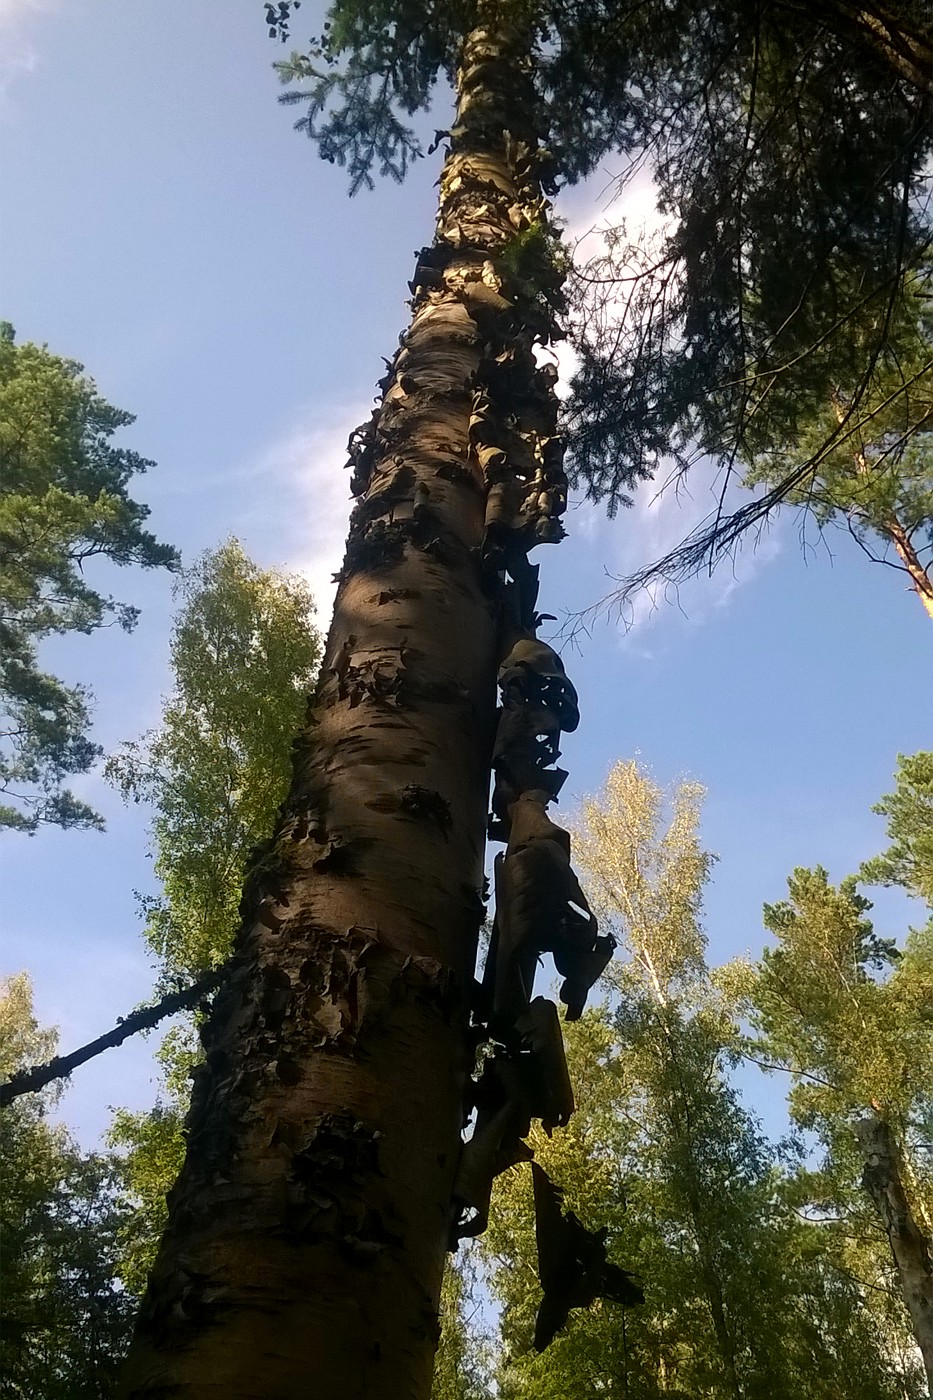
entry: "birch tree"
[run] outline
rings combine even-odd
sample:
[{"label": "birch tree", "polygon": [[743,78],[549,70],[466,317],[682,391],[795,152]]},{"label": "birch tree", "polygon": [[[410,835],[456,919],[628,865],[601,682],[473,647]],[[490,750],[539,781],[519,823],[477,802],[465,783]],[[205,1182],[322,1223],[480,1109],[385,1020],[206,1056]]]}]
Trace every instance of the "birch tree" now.
[{"label": "birch tree", "polygon": [[[883,1271],[900,1294],[933,1394],[933,1174],[930,1163],[929,1130],[933,1115],[933,1040],[929,1012],[933,988],[933,921],[909,932],[903,943],[879,936],[868,916],[872,904],[858,892],[855,876],[833,887],[824,869],[797,869],[788,880],[788,899],[765,907],[765,924],[777,941],[749,972],[747,986],[759,1056],[793,1076],[789,1104],[794,1121],[816,1133],[826,1157],[811,1181],[813,1208],[840,1220],[842,1233],[875,1241],[875,1256],[888,1261]],[[916,778],[922,781],[927,754],[902,761],[898,792],[882,801],[881,810],[892,812],[892,849],[863,868],[868,878],[900,881],[915,895],[930,889],[927,828],[918,814]]]},{"label": "birch tree", "polygon": [[[557,533],[562,486],[552,376],[534,363],[533,342],[550,334],[553,286],[524,286],[495,259],[522,234],[548,252],[528,15],[489,7],[465,36],[457,72],[458,116],[442,178],[437,234],[414,273],[414,317],[387,378],[382,408],[354,442],[359,493],[315,704],[296,752],[295,776],[274,840],[249,877],[235,965],[207,1028],[207,1060],[188,1123],[188,1152],[130,1359],[128,1392],[141,1396],[171,1383],[181,1394],[292,1395],[309,1369],[344,1396],[428,1394],[469,1059],[466,1028],[482,902],[483,848],[498,666],[522,640],[535,660],[533,588],[507,616],[501,574],[530,541]],[[355,39],[396,46],[396,60],[433,75],[450,38],[404,27]]]},{"label": "birch tree", "polygon": [[[406,118],[428,105],[439,78],[451,79],[457,104],[441,172],[437,226],[412,275],[412,319],[382,381],[380,407],[350,440],[355,506],[318,688],[294,750],[294,776],[273,837],[248,873],[234,960],[204,1033],[205,1057],[187,1125],[187,1152],[129,1362],[127,1394],[289,1398],[325,1385],[343,1396],[424,1397],[429,1393],[444,1252],[460,1235],[483,1229],[492,1174],[524,1154],[529,1119],[568,1120],[567,1089],[537,1075],[538,1031],[559,1059],[552,1007],[532,995],[537,952],[555,952],[568,1016],[576,1017],[610,951],[569,863],[570,838],[545,812],[560,789],[559,734],[578,723],[576,696],[556,653],[538,638],[538,571],[527,552],[561,537],[566,488],[549,346],[560,336],[564,263],[547,201],[560,179],[578,179],[610,149],[630,150],[667,125],[662,111],[694,32],[680,8],[579,4],[364,4],[343,0],[330,8],[325,36],[281,66],[304,128],[326,160],[346,166],[356,189],[377,169],[398,179],[421,149]],[[497,936],[482,990],[474,978],[491,768],[495,773],[490,834],[507,845],[498,863]],[[896,92],[881,136],[861,153],[871,170],[890,166],[890,146],[914,121],[913,106]],[[847,204],[837,223],[857,230],[857,255],[879,252],[868,212]],[[476,1039],[496,1042],[490,1069],[473,1079]],[[464,1105],[479,1100],[473,1135],[462,1143]],[[516,1075],[537,1078],[536,1098],[508,1088]],[[289,20],[289,4],[265,7],[273,31]]]},{"label": "birch tree", "polygon": [[[158,961],[158,990],[165,992],[221,966],[230,955],[244,872],[252,850],[268,837],[289,779],[289,741],[301,719],[316,672],[320,647],[311,593],[303,579],[257,567],[233,538],[206,553],[182,573],[175,590],[178,607],[170,642],[172,685],[158,727],[136,740],[125,743],[108,761],[104,772],[126,799],[150,807],[153,868],[161,892],[140,897],[145,940]],[[174,1025],[157,1053],[164,1079],[157,1106],[147,1114],[118,1110],[111,1125],[110,1145],[122,1148],[125,1194],[134,1207],[124,1221],[120,1277],[137,1296],[143,1292],[166,1215],[165,1199],[184,1158],[183,1122],[190,1094],[190,1076],[201,1060],[191,1016]]]}]

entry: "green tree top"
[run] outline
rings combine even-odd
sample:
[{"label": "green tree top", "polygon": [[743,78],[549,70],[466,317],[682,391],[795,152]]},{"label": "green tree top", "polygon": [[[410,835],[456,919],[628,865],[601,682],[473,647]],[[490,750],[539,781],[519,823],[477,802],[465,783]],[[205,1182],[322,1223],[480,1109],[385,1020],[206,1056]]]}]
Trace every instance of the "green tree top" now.
[{"label": "green tree top", "polygon": [[128,799],[153,803],[152,837],[156,875],[163,883],[163,896],[146,898],[147,939],[162,961],[165,977],[187,977],[223,963],[231,948],[246,861],[250,850],[269,835],[277,806],[285,794],[290,768],[290,742],[300,723],[320,652],[320,637],[312,623],[313,601],[305,581],[260,569],[249,560],[236,540],[231,540],[184,572],[175,590],[182,606],[173,630],[170,649],[175,688],[164,709],[161,725],[138,741],[128,743],[107,763],[107,775]]},{"label": "green tree top", "polygon": [[60,785],[67,775],[87,771],[101,751],[88,737],[90,695],[83,686],[68,687],[39,668],[36,645],[52,634],[93,631],[113,619],[128,631],[136,624],[137,610],[99,592],[84,574],[87,563],[99,557],[121,565],[176,568],[179,554],[143,528],[149,509],[128,496],[130,480],[153,464],[137,453],[110,443],[115,432],[133,422],[133,416],[106,403],[80,365],[32,343],[16,344],[12,326],[2,322],[0,332],[0,702],[4,721],[0,759],[0,826],[33,833],[40,823],[82,827],[102,825],[99,816]]},{"label": "green tree top", "polygon": [[[933,28],[919,0],[868,14],[838,0],[812,6],[745,0],[657,0],[621,5],[612,0],[514,0],[507,12],[532,35],[539,173],[547,190],[579,180],[615,152],[624,168],[650,171],[667,226],[651,250],[633,248],[623,231],[604,260],[577,284],[577,310],[569,329],[580,359],[565,417],[575,479],[612,514],[667,456],[684,469],[707,453],[730,469],[796,442],[801,423],[813,425],[813,442],[777,475],[766,495],[728,521],[705,527],[661,571],[686,574],[791,493],[807,491],[821,462],[856,443],[868,420],[880,425],[885,373],[904,358],[904,325],[931,232],[923,182],[933,134],[928,115]],[[321,35],[277,67],[292,88],[281,99],[306,109],[296,124],[315,140],[324,159],[347,166],[353,191],[371,182],[373,169],[400,179],[422,148],[408,118],[431,105],[437,80],[454,72],[460,38],[484,10],[461,0],[333,0]],[[890,381],[892,414],[917,427],[909,383]],[[294,6],[266,5],[272,31],[285,37]],[[842,386],[843,424],[824,415]]]},{"label": "green tree top", "polygon": [[[258,568],[232,539],[184,572],[175,590],[181,604],[171,636],[173,686],[158,727],[108,761],[107,775],[128,798],[153,804],[152,847],[163,894],[143,899],[147,940],[160,959],[162,987],[223,963],[233,947],[243,877],[250,851],[268,836],[288,784],[291,736],[298,731],[321,648],[310,592],[303,580]],[[110,1142],[125,1151],[124,1180],[136,1210],[124,1230],[121,1276],[131,1290],[142,1291],[166,1217],[165,1198],[185,1158],[182,1127],[190,1086],[187,1078],[197,1056],[189,1022],[168,1035],[159,1053],[167,1078],[168,1099],[149,1113],[116,1112]]]},{"label": "green tree top", "polygon": [[933,751],[898,757],[895,792],[883,797],[872,810],[888,817],[888,834],[891,840],[888,850],[863,864],[859,876],[869,884],[898,885],[933,907]]}]

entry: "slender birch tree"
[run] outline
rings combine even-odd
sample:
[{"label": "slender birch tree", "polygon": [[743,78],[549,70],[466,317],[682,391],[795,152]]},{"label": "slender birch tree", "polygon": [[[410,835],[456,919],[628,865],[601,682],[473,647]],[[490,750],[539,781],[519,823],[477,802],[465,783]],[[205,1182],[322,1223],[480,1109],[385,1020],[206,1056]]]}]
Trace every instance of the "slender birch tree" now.
[{"label": "slender birch tree", "polygon": [[[812,1202],[830,1222],[834,1216],[847,1223],[849,1235],[875,1241],[901,1296],[933,1396],[933,1179],[929,1159],[930,1124],[933,1119],[933,1031],[929,1014],[933,990],[933,919],[909,932],[902,946],[876,932],[868,915],[872,903],[857,892],[854,875],[833,886],[822,868],[797,869],[788,879],[788,899],[764,908],[765,925],[777,941],[746,974],[750,1019],[757,1036],[755,1053],[767,1063],[791,1072],[791,1118],[816,1134],[826,1153],[820,1170],[811,1175]],[[898,787],[874,809],[889,816],[890,848],[862,866],[861,877],[874,883],[896,884],[930,904],[933,880],[928,822],[933,771],[929,752],[899,759]]]},{"label": "slender birch tree", "polygon": [[[322,639],[313,624],[314,602],[303,579],[260,568],[246,556],[239,542],[231,538],[184,570],[173,592],[179,606],[169,643],[173,685],[157,728],[121,747],[108,761],[104,772],[127,800],[148,804],[153,814],[149,837],[161,893],[140,897],[145,939],[159,963],[158,989],[165,992],[221,966],[230,955],[243,876],[252,849],[267,838],[290,780],[289,741],[301,719],[316,672]],[[166,1216],[165,1198],[185,1157],[182,1125],[190,1091],[189,1072],[199,1059],[192,1015],[173,1027],[157,1053],[164,1073],[164,1093],[149,1113],[116,1112],[109,1140],[124,1151],[124,1180],[135,1209],[126,1221],[120,1273],[125,1285],[138,1295],[143,1291]]]}]

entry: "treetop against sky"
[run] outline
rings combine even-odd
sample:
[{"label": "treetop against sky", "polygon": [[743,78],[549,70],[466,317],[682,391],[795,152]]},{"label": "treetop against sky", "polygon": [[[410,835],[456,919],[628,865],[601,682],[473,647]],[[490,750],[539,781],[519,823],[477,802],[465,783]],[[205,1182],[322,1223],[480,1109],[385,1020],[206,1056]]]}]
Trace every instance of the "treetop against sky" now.
[{"label": "treetop against sky", "polygon": [[[159,463],[144,479],[153,532],[181,549],[186,563],[233,532],[256,560],[306,572],[326,623],[346,526],[348,477],[341,471],[346,434],[369,413],[374,384],[407,316],[403,301],[415,250],[433,223],[435,164],[418,161],[402,189],[388,181],[348,202],[344,173],[321,162],[290,129],[255,6],[204,0],[196,26],[181,0],[100,1],[94,5],[2,6],[6,40],[0,104],[5,182],[3,311],[18,335],[85,363],[106,398],[137,414],[124,443]],[[706,903],[712,961],[761,943],[760,902],[781,898],[789,869],[821,862],[837,880],[880,847],[884,823],[869,807],[890,785],[896,754],[929,746],[927,621],[896,577],[871,565],[845,537],[801,529],[789,516],[741,551],[734,568],[635,603],[630,630],[612,623],[581,637],[572,670],[585,721],[564,747],[572,778],[561,808],[598,784],[612,760],[638,750],[663,781],[690,772],[709,788],[703,844],[721,855]],[[32,970],[40,1020],[61,1025],[63,1049],[92,1036],[147,995],[152,981],[132,891],[153,889],[141,812],[127,811],[96,776],[73,785],[109,821],[106,834],[46,832],[5,845],[4,972]],[[93,735],[108,752],[153,724],[166,686],[170,579],[140,573],[113,581],[102,566],[99,584],[142,609],[138,630],[49,643],[49,663],[71,683],[85,680],[97,694]],[[547,560],[540,604],[548,611],[587,606],[606,591],[606,573],[626,574],[678,542],[715,501],[701,472],[686,494],[641,487],[634,508],[608,524],[594,508],[574,500],[565,520],[571,539]],[[89,1142],[107,1122],[107,1104],[150,1102],[150,1044],[129,1046],[81,1071],[61,1110]],[[618,168],[608,161],[556,206],[576,230],[604,214]],[[878,897],[880,931],[896,933],[902,911],[895,896]]]}]

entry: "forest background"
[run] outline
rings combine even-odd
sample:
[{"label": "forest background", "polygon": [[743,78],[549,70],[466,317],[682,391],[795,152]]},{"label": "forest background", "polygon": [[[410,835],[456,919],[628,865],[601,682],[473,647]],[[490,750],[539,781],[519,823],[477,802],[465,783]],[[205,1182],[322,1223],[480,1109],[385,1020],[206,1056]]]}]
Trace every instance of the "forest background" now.
[{"label": "forest background", "polygon": [[[197,25],[182,4],[3,5],[0,14],[8,30],[3,78],[5,307],[19,335],[84,361],[109,399],[139,415],[125,440],[159,463],[138,494],[152,506],[152,528],[192,558],[234,531],[255,560],[304,572],[325,620],[347,519],[342,443],[367,411],[381,356],[395,343],[412,253],[433,215],[432,173],[417,167],[401,190],[387,183],[349,204],[342,173],[315,163],[280,108],[255,12],[218,3],[201,5]],[[705,898],[711,962],[762,944],[761,903],[781,899],[790,869],[819,862],[838,880],[883,846],[883,823],[869,808],[891,785],[895,755],[929,746],[927,620],[899,576],[870,563],[847,536],[819,535],[788,513],[734,564],[683,588],[678,598],[641,599],[628,619],[585,636],[573,670],[586,722],[565,748],[574,796],[596,788],[614,758],[638,751],[663,782],[687,772],[707,785],[702,844],[720,857]],[[65,1048],[94,1034],[148,995],[153,980],[132,891],[152,889],[143,811],[127,810],[95,776],[74,786],[108,817],[107,834],[46,832],[4,845],[4,971],[31,971],[39,1021],[59,1026]],[[170,580],[140,575],[106,584],[144,609],[137,632],[62,641],[49,649],[50,665],[96,689],[95,737],[110,751],[156,721],[166,684]],[[633,510],[612,524],[579,502],[569,513],[570,542],[548,564],[542,603],[553,611],[586,606],[606,591],[605,572],[631,572],[677,542],[716,500],[695,478],[688,498],[642,489]],[[114,1104],[144,1109],[153,1101],[152,1039],[105,1057],[76,1076],[58,1109],[85,1146],[94,1146]],[[606,168],[559,211],[580,232],[605,212],[618,171]],[[739,1078],[748,1102],[773,1133],[783,1127],[783,1085],[744,1070]],[[879,934],[893,936],[918,919],[898,893],[882,893],[875,909]],[[625,212],[634,225],[651,214],[650,189],[636,185]]]}]

